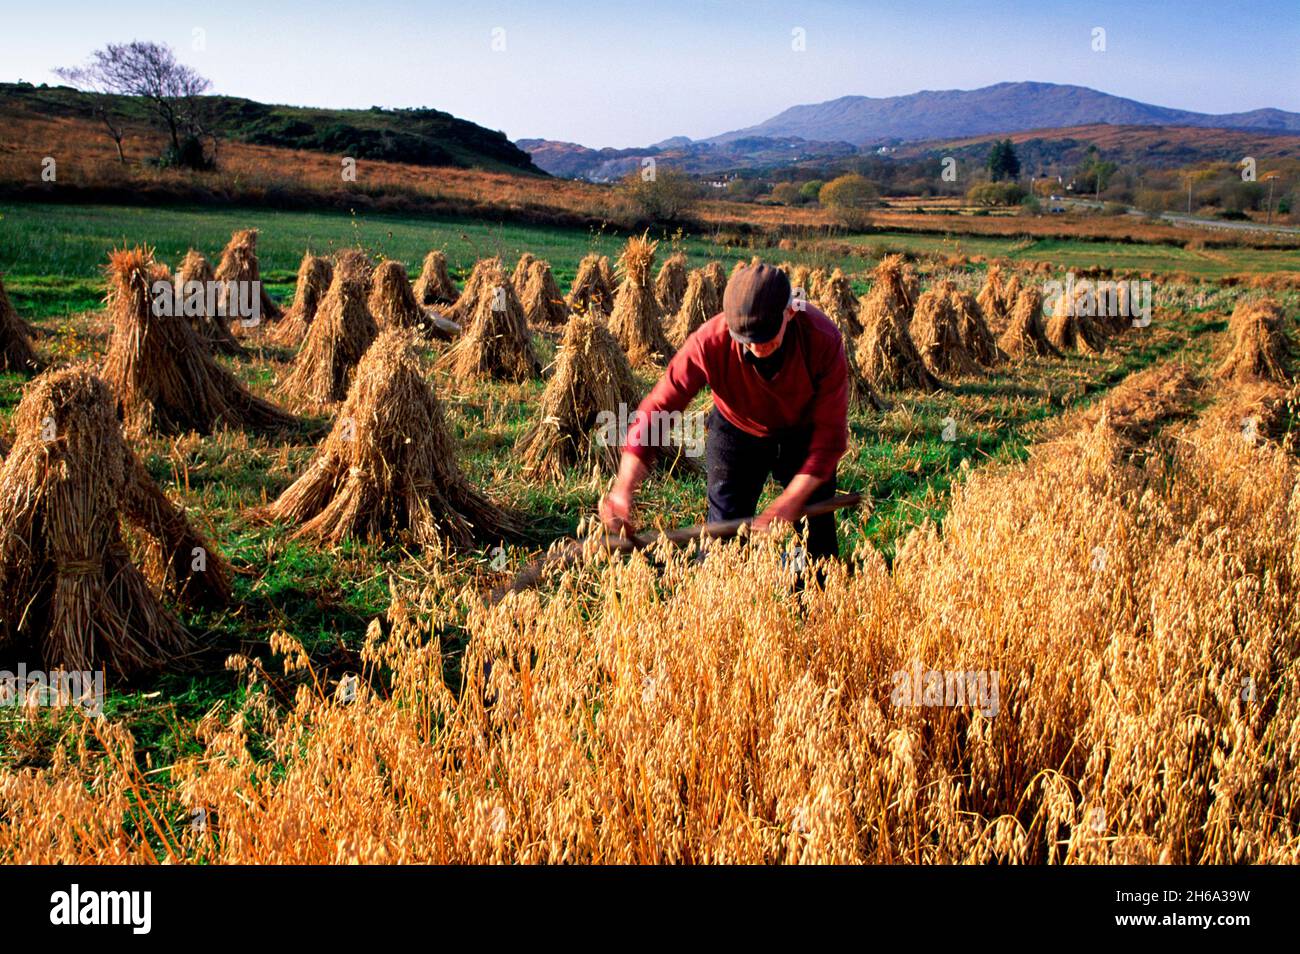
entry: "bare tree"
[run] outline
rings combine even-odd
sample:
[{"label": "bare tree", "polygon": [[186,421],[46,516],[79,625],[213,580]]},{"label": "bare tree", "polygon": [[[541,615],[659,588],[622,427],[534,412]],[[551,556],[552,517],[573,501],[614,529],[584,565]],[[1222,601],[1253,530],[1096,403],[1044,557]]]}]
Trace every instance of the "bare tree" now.
[{"label": "bare tree", "polygon": [[[199,98],[212,84],[191,68],[178,62],[170,46],[144,41],[134,41],[126,44],[109,44],[105,49],[93,51],[89,63],[80,67],[56,69],[55,74],[77,87],[88,91],[140,98],[170,135],[173,158],[182,162],[185,155],[184,143],[203,136]],[[121,145],[122,129],[121,122],[112,118],[109,104],[95,107],[118,145],[119,158],[124,162]]]}]

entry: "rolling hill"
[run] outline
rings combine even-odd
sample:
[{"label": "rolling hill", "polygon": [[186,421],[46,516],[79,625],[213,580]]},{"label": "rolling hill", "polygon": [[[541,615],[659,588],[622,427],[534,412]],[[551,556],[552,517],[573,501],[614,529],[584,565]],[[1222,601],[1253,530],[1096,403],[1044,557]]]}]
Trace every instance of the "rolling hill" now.
[{"label": "rolling hill", "polygon": [[[415,165],[543,174],[526,153],[509,141],[505,135],[435,109],[323,109],[266,104],[236,97],[204,96],[207,124],[223,139],[253,145],[325,152],[357,158]],[[96,109],[106,104],[129,121],[147,125],[145,106],[134,98],[80,92],[70,87],[0,83],[0,115],[29,115],[50,118],[86,119],[98,122]]]}]

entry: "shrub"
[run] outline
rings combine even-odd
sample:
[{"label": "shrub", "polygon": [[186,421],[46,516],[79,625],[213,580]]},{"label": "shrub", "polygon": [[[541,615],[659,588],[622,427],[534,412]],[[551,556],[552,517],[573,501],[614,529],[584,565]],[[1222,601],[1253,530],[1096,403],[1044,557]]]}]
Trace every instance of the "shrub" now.
[{"label": "shrub", "polygon": [[843,224],[852,228],[861,228],[869,223],[868,211],[878,203],[879,192],[875,184],[861,175],[853,174],[846,174],[826,183],[819,192],[819,201],[825,207],[833,211],[837,219]]},{"label": "shrub", "polygon": [[796,205],[804,201],[800,188],[794,182],[781,182],[773,186],[771,195],[774,200],[784,205]]},{"label": "shrub", "polygon": [[987,182],[977,184],[967,191],[967,199],[973,204],[983,206],[1012,206],[1022,201],[1026,195],[1026,190],[1015,182]]},{"label": "shrub", "polygon": [[690,176],[679,170],[664,167],[661,163],[648,178],[639,171],[634,171],[621,180],[620,190],[640,219],[656,223],[673,223],[685,221],[699,196],[698,186]]}]

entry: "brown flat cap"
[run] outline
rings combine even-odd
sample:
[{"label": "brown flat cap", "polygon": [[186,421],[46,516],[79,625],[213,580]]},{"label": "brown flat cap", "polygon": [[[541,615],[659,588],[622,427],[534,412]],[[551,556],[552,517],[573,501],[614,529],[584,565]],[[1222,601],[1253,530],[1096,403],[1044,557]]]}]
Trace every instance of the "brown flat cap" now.
[{"label": "brown flat cap", "polygon": [[762,344],[774,338],[780,332],[784,312],[790,302],[791,288],[788,277],[781,269],[765,264],[742,267],[729,279],[724,293],[723,310],[732,338],[744,344]]}]

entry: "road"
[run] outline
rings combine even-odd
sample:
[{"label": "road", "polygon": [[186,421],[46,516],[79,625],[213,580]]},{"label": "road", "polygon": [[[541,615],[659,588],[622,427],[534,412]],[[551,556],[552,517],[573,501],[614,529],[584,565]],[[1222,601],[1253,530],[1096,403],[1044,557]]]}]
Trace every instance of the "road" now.
[{"label": "road", "polygon": [[[1234,221],[1204,218],[1183,213],[1163,212],[1157,218],[1172,224],[1226,231],[1242,231],[1259,232],[1283,235],[1300,235],[1300,226],[1268,225],[1250,221]],[[1069,198],[1057,199],[1054,204],[1092,209],[1101,209],[1105,204],[1095,200]],[[1145,217],[1149,214],[1133,208],[1127,208],[1126,213],[1132,216]]]}]

